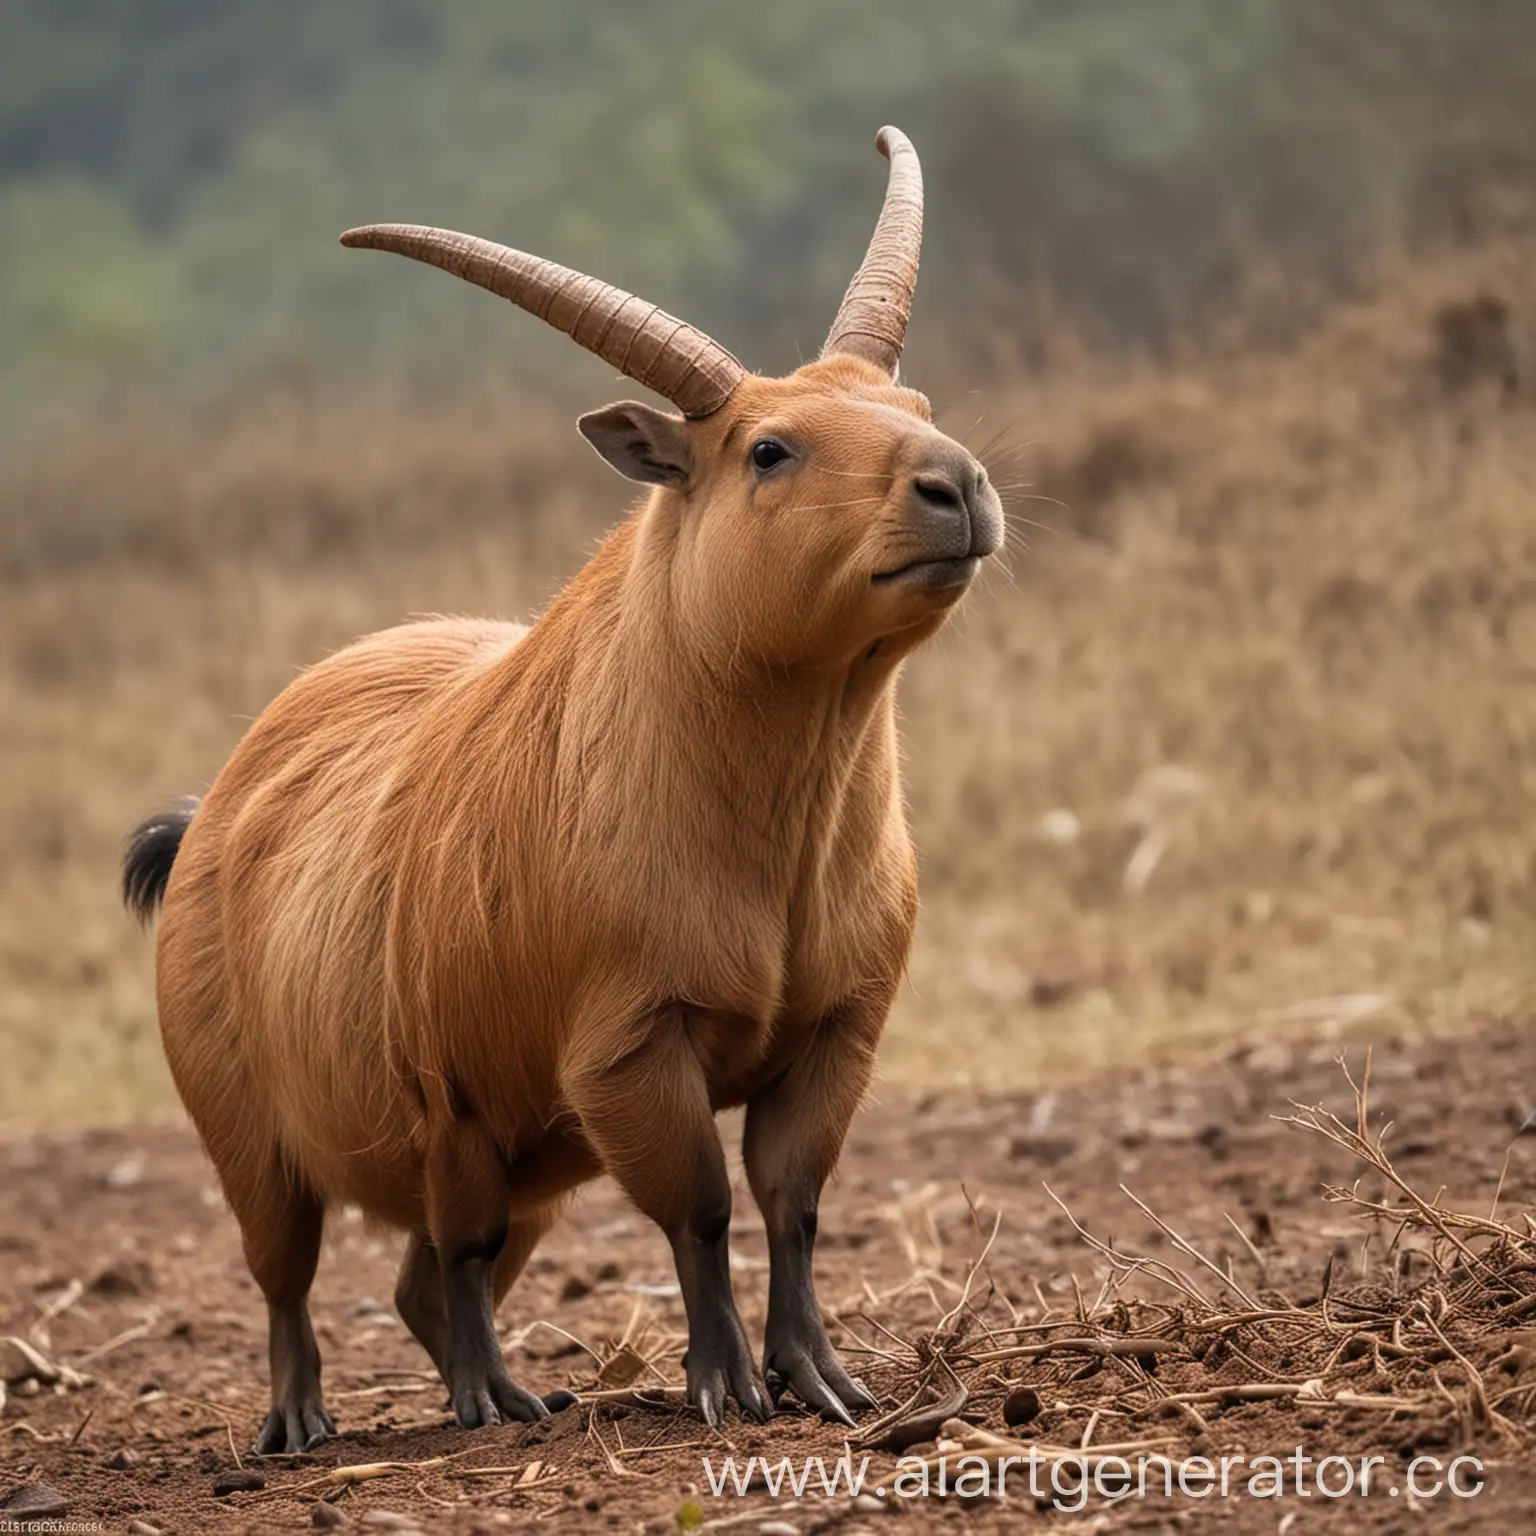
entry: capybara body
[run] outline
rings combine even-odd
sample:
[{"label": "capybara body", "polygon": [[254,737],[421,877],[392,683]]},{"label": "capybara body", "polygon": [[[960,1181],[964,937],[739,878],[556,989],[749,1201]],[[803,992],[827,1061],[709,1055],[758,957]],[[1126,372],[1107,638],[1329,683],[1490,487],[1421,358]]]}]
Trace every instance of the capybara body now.
[{"label": "capybara body", "polygon": [[190,824],[166,894],[158,944],[161,1032],[179,1091],[214,1155],[237,1215],[262,1198],[276,1161],[325,1202],[350,1202],[396,1226],[426,1230],[425,1157],[436,1123],[473,1117],[507,1160],[519,1215],[533,1216],[601,1166],[571,1108],[571,1087],[635,1048],[635,1023],[674,1003],[688,1006],[687,1034],[715,1110],[744,1103],[804,1046],[806,1033],[852,996],[895,991],[917,908],[914,864],[894,780],[894,723],[876,688],[795,724],[711,703],[670,699],[659,709],[639,651],[614,634],[607,655],[581,621],[588,592],[622,564],[635,529],[628,524],[532,632],[516,624],[439,619],[405,626],[361,640],[300,676],[251,727]]},{"label": "capybara body", "polygon": [[[515,300],[684,406],[681,418],[627,401],[581,418],[581,431],[617,470],[653,488],[532,626],[439,618],[363,638],[300,676],[253,724],[203,801],[146,821],[129,847],[124,894],[145,917],[164,896],[157,956],[161,1029],[175,1081],[216,1166],[268,1307],[273,1402],[257,1450],[298,1452],[332,1433],[307,1306],[327,1206],[345,1201],[412,1234],[395,1296],[403,1318],[437,1365],[461,1425],[538,1418],[570,1397],[537,1398],[511,1379],[495,1336],[494,1310],[571,1188],[605,1171],[668,1237],[688,1318],[689,1398],[715,1424],[728,1398],[759,1419],[784,1390],[844,1423],[873,1400],[837,1359],[815,1298],[811,1263],[819,1197],[868,1080],[917,917],[915,865],[901,798],[894,698],[903,659],[939,629],[1003,534],[1000,502],[975,458],[933,426],[927,400],[895,381],[920,238],[921,183],[911,145],[887,129],[892,170],[885,211],[822,357],[781,380],[752,377],[716,343],[629,296],[546,262],[448,232],[382,225],[346,237],[427,259]],[[714,1115],[745,1104],[744,1165],[769,1235],[770,1279],[761,1380],[730,1292],[731,1189]]]}]

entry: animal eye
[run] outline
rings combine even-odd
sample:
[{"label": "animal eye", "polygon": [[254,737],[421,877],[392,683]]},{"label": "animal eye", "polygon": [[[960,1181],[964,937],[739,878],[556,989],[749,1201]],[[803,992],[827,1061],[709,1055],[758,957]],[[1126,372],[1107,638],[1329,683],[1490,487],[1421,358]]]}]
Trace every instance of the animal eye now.
[{"label": "animal eye", "polygon": [[773,438],[763,438],[753,444],[750,453],[751,461],[755,469],[761,472],[766,472],[790,457],[790,450],[780,441]]}]

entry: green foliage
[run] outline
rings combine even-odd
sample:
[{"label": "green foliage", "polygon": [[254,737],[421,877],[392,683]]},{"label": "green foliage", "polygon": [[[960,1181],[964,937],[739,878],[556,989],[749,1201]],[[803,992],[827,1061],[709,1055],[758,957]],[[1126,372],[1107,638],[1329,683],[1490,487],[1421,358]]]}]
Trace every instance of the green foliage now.
[{"label": "green foliage", "polygon": [[[919,0],[571,0],[9,0],[0,19],[0,400],[19,380],[137,371],[195,382],[288,361],[446,371],[511,349],[484,306],[447,281],[336,247],[336,233],[353,223],[393,218],[472,229],[589,269],[688,313],[766,367],[813,346],[867,234],[883,182],[870,143],[881,121],[897,120],[917,138],[931,172],[929,270],[954,313],[986,288],[991,331],[1023,319],[995,313],[995,293],[1045,285],[1122,337],[1144,338],[1219,282],[1235,234],[1271,244],[1283,259],[1334,260],[1371,224],[1403,218],[1433,165],[1446,178],[1446,130],[1481,166],[1499,153],[1512,175],[1533,160],[1528,98],[1536,12],[1504,1],[1363,0],[1343,13],[1326,0]],[[565,354],[520,330],[520,376],[563,367]],[[1454,57],[1459,81],[1478,80],[1474,102],[1442,78]]]}]

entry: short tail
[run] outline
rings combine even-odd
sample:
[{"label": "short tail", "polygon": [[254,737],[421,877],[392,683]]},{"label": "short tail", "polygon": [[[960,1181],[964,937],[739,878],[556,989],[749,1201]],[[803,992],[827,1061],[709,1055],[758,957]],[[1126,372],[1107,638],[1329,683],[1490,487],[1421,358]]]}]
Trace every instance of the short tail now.
[{"label": "short tail", "polygon": [[161,904],[178,850],[200,802],[197,797],[185,797],[163,811],[143,821],[130,836],[124,857],[122,875],[122,895],[125,905],[143,924],[149,924]]}]

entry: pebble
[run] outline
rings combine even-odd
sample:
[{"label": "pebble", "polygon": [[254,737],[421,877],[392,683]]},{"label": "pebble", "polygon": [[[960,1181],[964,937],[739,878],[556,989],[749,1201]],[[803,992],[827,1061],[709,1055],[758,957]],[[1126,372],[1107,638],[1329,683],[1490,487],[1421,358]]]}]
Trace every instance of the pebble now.
[{"label": "pebble", "polygon": [[310,1524],[317,1529],[334,1529],[344,1525],[346,1519],[335,1506],[325,1501],[319,1501],[311,1511]]},{"label": "pebble", "polygon": [[69,1507],[66,1499],[56,1491],[44,1485],[28,1484],[16,1488],[0,1507],[0,1511],[11,1521],[55,1519],[67,1513]]},{"label": "pebble", "polygon": [[140,1459],[139,1454],[129,1447],[123,1447],[118,1450],[106,1461],[105,1465],[108,1470],[119,1471],[127,1470],[136,1464]]},{"label": "pebble", "polygon": [[1007,1146],[1007,1154],[1011,1159],[1037,1162],[1050,1166],[1062,1163],[1078,1149],[1073,1139],[1064,1135],[1049,1135],[1027,1132],[1010,1137]]},{"label": "pebble", "polygon": [[873,1495],[867,1494],[862,1494],[851,1500],[851,1509],[864,1514],[885,1514],[890,1507],[887,1502]]},{"label": "pebble", "polygon": [[380,1509],[367,1512],[361,1518],[361,1524],[369,1529],[388,1530],[409,1533],[418,1532],[420,1528],[413,1517],[396,1512]]},{"label": "pebble", "polygon": [[129,1297],[143,1295],[154,1288],[153,1272],[147,1260],[131,1256],[124,1256],[98,1270],[88,1283],[86,1289],[89,1294],[105,1297]]},{"label": "pebble", "polygon": [[236,1470],[221,1474],[213,1483],[212,1487],[215,1497],[225,1497],[236,1492],[259,1491],[265,1488],[265,1478],[260,1474],[249,1471]]},{"label": "pebble", "polygon": [[133,1519],[126,1528],[130,1536],[163,1536],[162,1529],[142,1519]]},{"label": "pebble", "polygon": [[116,1190],[125,1190],[133,1188],[143,1181],[145,1169],[145,1157],[140,1153],[133,1153],[123,1158],[105,1174],[104,1181],[109,1188]]},{"label": "pebble", "polygon": [[1032,1387],[1018,1387],[1009,1393],[1003,1405],[1003,1416],[1005,1424],[1011,1427],[1027,1423],[1036,1418],[1041,1411],[1041,1403],[1038,1394]]},{"label": "pebble", "polygon": [[759,1536],[799,1536],[799,1527],[785,1521],[765,1521],[756,1527]]}]

